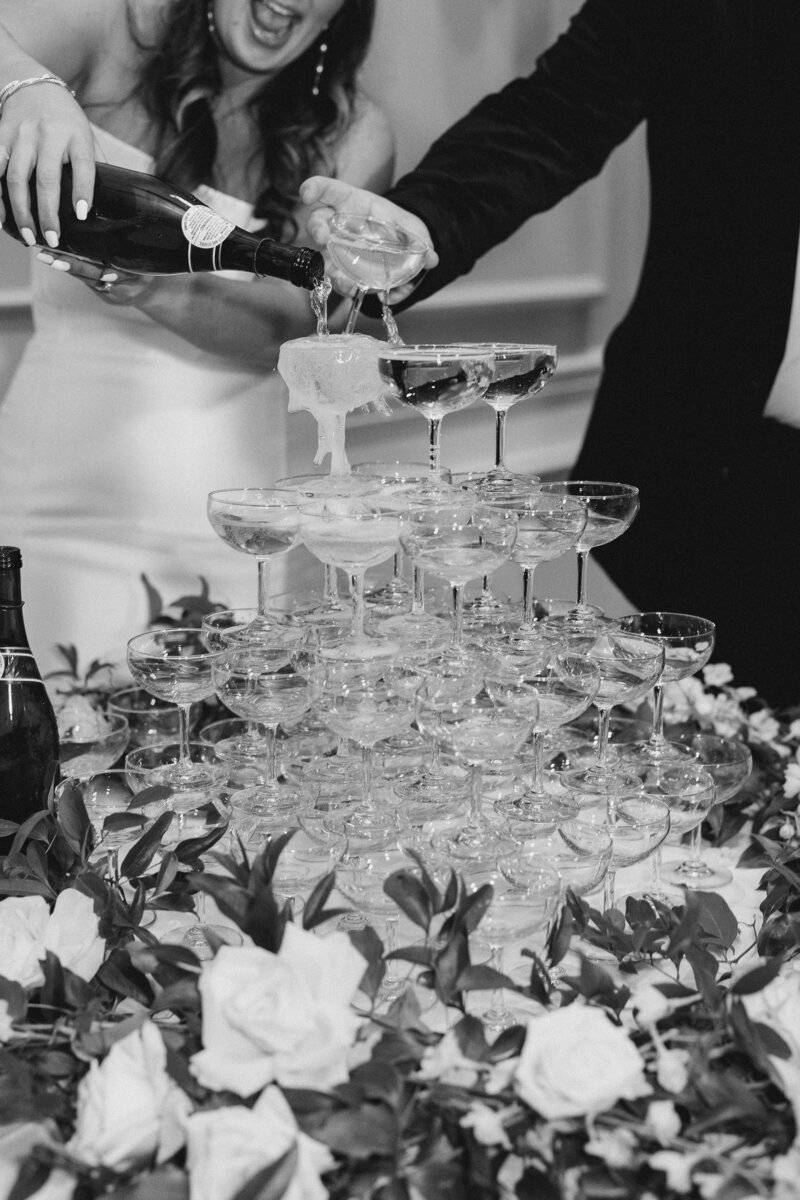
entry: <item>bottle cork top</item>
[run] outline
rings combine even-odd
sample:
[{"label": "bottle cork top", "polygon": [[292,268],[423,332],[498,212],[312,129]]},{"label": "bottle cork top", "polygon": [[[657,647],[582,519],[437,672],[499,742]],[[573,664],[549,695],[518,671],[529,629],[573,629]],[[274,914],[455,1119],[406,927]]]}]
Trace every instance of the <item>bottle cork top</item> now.
[{"label": "bottle cork top", "polygon": [[18,569],[22,564],[22,557],[19,548],[12,546],[0,546],[0,570],[17,567]]}]

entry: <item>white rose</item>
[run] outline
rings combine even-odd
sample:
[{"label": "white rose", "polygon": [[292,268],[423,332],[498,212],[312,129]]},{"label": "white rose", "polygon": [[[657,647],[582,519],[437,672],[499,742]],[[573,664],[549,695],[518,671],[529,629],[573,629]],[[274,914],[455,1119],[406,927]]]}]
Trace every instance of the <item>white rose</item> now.
[{"label": "white rose", "polygon": [[515,1076],[515,1087],[522,1099],[546,1119],[552,1120],[595,1113],[608,1109],[619,1099],[630,1099],[649,1094],[652,1090],[645,1078],[643,1060],[630,1038],[599,1009],[576,1003],[530,1020]]},{"label": "white rose", "polygon": [[360,1021],[350,1006],[365,969],[365,963],[344,932],[322,938],[289,924],[277,955],[257,947],[223,947],[203,968],[199,983],[203,1007],[202,1030],[203,1049],[191,1059],[190,1068],[202,1085],[215,1090],[229,1090],[246,1098],[274,1080],[286,1087],[330,1088],[348,1079],[347,1057]]},{"label": "white rose", "polygon": [[668,1016],[671,1010],[670,1003],[661,991],[653,985],[645,982],[640,982],[635,987],[630,1001],[630,1005],[636,1018],[640,1025],[645,1026],[654,1024]]},{"label": "white rose", "polygon": [[472,1129],[476,1140],[483,1145],[492,1146],[500,1146],[507,1150],[511,1150],[511,1143],[504,1127],[502,1113],[478,1102],[474,1102],[470,1106],[469,1110],[460,1120],[459,1124],[465,1128]]},{"label": "white rose", "polygon": [[13,1022],[9,1012],[8,1002],[4,999],[0,1001],[0,1044],[9,1041],[13,1032]]},{"label": "white rose", "polygon": [[155,1158],[166,1162],[183,1144],[182,1125],[191,1107],[189,1099],[170,1078],[166,1070],[166,1051],[161,1033],[152,1023],[147,1022],[114,1044],[102,1062],[93,1062],[78,1087],[76,1128],[67,1148],[71,1153],[88,1164],[125,1170]]},{"label": "white rose", "polygon": [[702,672],[703,680],[707,686],[723,687],[733,681],[733,673],[729,664],[725,663],[709,663],[703,668]]},{"label": "white rose", "polygon": [[659,1084],[664,1090],[674,1093],[681,1093],[687,1085],[689,1077],[689,1052],[682,1050],[671,1050],[660,1047],[657,1052],[656,1076]]},{"label": "white rose", "polygon": [[[6,1200],[11,1193],[20,1169],[37,1145],[62,1149],[45,1126],[34,1122],[21,1122],[0,1129],[0,1200]],[[28,1200],[68,1200],[72,1195],[76,1181],[72,1174],[59,1168],[54,1168],[43,1185],[30,1196]]]},{"label": "white rose", "polygon": [[25,988],[37,987],[43,983],[44,977],[40,962],[44,955],[44,936],[49,916],[49,908],[44,898],[40,896],[9,897],[0,902],[0,972],[7,979],[18,983]]},{"label": "white rose", "polygon": [[59,894],[45,930],[44,941],[45,949],[56,955],[64,967],[86,981],[91,980],[101,965],[105,955],[105,941],[99,934],[99,923],[90,897],[73,888],[67,888]]},{"label": "white rose", "polygon": [[301,1132],[282,1093],[276,1087],[267,1087],[252,1109],[239,1105],[193,1113],[186,1122],[190,1200],[228,1200],[259,1172],[273,1164],[295,1145],[298,1152],[296,1172],[281,1200],[326,1200],[328,1193],[320,1179],[321,1173],[335,1165],[328,1148]]},{"label": "white rose", "polygon": [[741,999],[749,1017],[753,1021],[767,1025],[776,1031],[788,1046],[790,1054],[785,1060],[771,1055],[769,1060],[775,1075],[792,1107],[796,1122],[800,1128],[800,972],[791,962],[784,965],[778,975],[761,991],[742,995]]},{"label": "white rose", "polygon": [[679,1136],[682,1126],[681,1119],[673,1103],[667,1100],[657,1100],[651,1102],[648,1106],[645,1123],[648,1130],[662,1145],[667,1145]]}]

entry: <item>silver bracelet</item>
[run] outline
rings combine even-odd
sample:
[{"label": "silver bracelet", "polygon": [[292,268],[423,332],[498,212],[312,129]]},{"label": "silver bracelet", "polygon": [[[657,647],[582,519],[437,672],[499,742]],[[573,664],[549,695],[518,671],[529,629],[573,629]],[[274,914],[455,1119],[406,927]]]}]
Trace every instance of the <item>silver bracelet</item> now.
[{"label": "silver bracelet", "polygon": [[0,91],[0,118],[6,101],[18,91],[24,88],[38,84],[53,84],[67,90],[74,97],[75,93],[64,80],[53,74],[47,73],[41,76],[18,80],[9,81]]}]

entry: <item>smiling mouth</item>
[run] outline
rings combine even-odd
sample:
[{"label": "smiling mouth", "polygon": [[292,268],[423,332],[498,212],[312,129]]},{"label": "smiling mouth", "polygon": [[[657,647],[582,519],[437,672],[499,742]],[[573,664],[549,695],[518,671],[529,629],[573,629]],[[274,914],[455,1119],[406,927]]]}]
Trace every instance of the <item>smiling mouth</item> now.
[{"label": "smiling mouth", "polygon": [[253,26],[255,35],[262,44],[272,47],[282,45],[289,37],[294,27],[301,19],[300,14],[277,0],[269,0],[265,3],[261,0],[257,0],[252,4]]}]

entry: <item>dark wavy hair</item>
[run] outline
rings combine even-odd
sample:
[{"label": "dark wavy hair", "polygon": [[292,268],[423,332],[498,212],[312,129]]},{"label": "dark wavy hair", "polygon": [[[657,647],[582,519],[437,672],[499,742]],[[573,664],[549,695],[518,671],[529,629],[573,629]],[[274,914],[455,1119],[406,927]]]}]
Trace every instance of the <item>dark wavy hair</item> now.
[{"label": "dark wavy hair", "polygon": [[[330,147],[334,137],[346,127],[352,116],[356,90],[356,75],[369,47],[375,16],[375,0],[346,0],[323,34],[328,47],[317,96],[312,95],[321,42],[315,42],[303,54],[266,82],[249,106],[261,141],[253,146],[253,158],[262,160],[258,172],[263,182],[255,203],[255,217],[265,222],[267,233],[277,238],[294,238],[298,228],[293,216],[301,181],[311,173],[331,173]],[[136,41],[146,53],[137,93],[159,130],[155,173],[190,190],[202,183],[213,183],[217,141],[210,103],[221,91],[218,52],[208,27],[205,0],[174,0],[166,8],[157,41],[144,44],[130,23]]]}]

